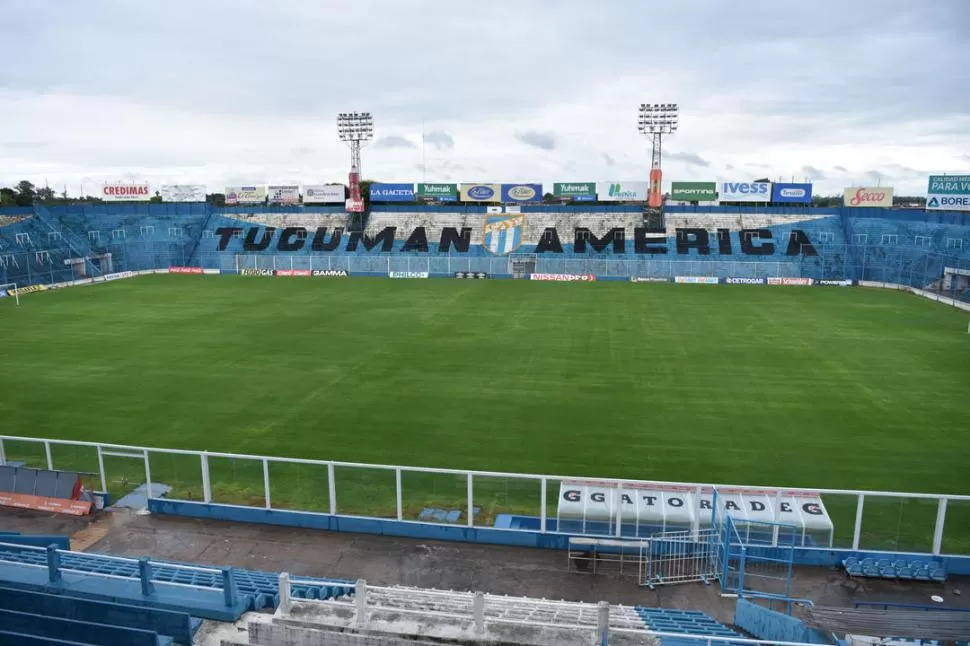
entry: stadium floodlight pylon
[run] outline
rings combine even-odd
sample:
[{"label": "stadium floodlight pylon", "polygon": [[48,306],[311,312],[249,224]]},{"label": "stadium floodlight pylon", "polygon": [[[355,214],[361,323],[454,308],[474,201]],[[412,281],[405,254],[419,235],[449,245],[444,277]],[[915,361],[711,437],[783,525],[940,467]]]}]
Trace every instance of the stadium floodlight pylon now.
[{"label": "stadium floodlight pylon", "polygon": [[677,131],[679,123],[679,105],[674,103],[654,104],[642,103],[639,108],[638,129],[641,134],[651,138],[652,146],[650,180],[650,188],[648,198],[648,205],[653,208],[660,208],[662,204],[662,193],[661,189],[662,173],[661,169],[662,145],[662,136],[672,134]]},{"label": "stadium floodlight pylon", "polygon": [[12,294],[15,300],[15,304],[19,306],[19,294],[18,287],[17,283],[13,282],[14,283],[4,283],[0,284],[0,293]]},{"label": "stadium floodlight pylon", "polygon": [[360,190],[361,170],[361,149],[362,143],[369,141],[373,138],[373,115],[369,112],[355,112],[339,112],[337,117],[338,137],[347,144],[351,151],[351,168],[349,176],[349,186],[350,196],[346,203],[347,211],[353,213],[363,213],[364,205]]}]

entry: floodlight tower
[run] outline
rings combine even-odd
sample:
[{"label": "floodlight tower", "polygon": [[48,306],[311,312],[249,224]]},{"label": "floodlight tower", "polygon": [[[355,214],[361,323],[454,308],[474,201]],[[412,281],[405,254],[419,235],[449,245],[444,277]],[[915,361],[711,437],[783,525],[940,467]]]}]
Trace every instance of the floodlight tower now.
[{"label": "floodlight tower", "polygon": [[351,170],[349,176],[349,182],[350,196],[346,204],[347,211],[359,213],[364,211],[364,202],[361,196],[360,186],[361,170],[361,144],[373,139],[373,118],[370,112],[347,112],[338,114],[337,118],[338,134],[340,140],[347,144],[351,151]]},{"label": "floodlight tower", "polygon": [[658,208],[662,206],[662,193],[661,186],[662,176],[661,165],[663,136],[673,134],[678,129],[679,111],[678,104],[669,104],[641,104],[639,110],[638,129],[641,134],[651,138],[652,146],[650,181],[650,188],[648,201],[649,207]]}]

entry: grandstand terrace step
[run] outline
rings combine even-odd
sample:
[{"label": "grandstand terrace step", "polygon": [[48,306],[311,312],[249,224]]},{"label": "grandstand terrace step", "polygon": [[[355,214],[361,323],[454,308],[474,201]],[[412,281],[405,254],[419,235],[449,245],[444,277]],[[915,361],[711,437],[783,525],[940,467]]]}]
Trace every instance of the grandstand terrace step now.
[{"label": "grandstand terrace step", "polygon": [[[713,637],[739,638],[740,635],[702,612],[685,610],[660,608],[647,608],[637,607],[636,611],[648,629],[661,632],[701,635]],[[666,637],[663,643],[667,643]]]}]

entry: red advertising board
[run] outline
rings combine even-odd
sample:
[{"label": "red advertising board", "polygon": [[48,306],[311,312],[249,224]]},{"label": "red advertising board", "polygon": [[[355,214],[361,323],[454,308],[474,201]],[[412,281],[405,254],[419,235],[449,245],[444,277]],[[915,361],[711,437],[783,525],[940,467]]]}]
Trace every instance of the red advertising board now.
[{"label": "red advertising board", "polygon": [[169,268],[169,273],[184,274],[203,274],[203,269],[200,267],[179,267],[173,266]]},{"label": "red advertising board", "polygon": [[28,509],[79,516],[90,514],[92,503],[88,501],[71,500],[58,498],[51,498],[26,494],[11,493],[3,492],[0,496],[0,506]]},{"label": "red advertising board", "polygon": [[276,270],[275,273],[276,276],[303,276],[308,277],[312,275],[312,271],[308,269],[292,269],[290,270]]}]

